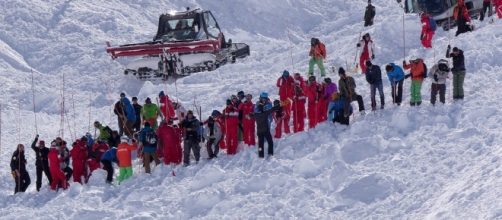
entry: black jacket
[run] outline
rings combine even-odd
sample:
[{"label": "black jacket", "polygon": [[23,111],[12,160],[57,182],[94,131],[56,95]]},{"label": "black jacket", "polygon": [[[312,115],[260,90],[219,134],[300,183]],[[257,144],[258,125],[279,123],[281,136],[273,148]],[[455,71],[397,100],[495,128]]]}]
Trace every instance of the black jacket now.
[{"label": "black jacket", "polygon": [[35,151],[36,157],[36,166],[42,166],[46,168],[48,168],[48,158],[49,148],[45,147],[41,148],[37,147],[36,144],[38,140],[36,137],[31,146],[31,148]]},{"label": "black jacket", "polygon": [[141,112],[142,106],[138,104],[133,104],[133,107],[135,111],[137,121],[136,119],[136,122],[139,122],[139,119],[141,119],[140,114],[141,116]]},{"label": "black jacket", "polygon": [[[194,117],[191,119],[186,118],[182,121],[181,125],[185,130],[185,140],[198,141],[202,140],[201,139],[200,130],[200,124],[199,120]],[[189,131],[185,129],[190,129]]]},{"label": "black jacket", "polygon": [[124,113],[124,109],[122,104],[121,101],[119,101],[115,103],[114,108],[114,114],[116,114],[118,116],[123,116],[125,117]]},{"label": "black jacket", "polygon": [[376,11],[374,6],[372,5],[368,5],[366,8],[365,14],[364,17],[365,22],[371,22],[375,16],[376,15]]},{"label": "black jacket", "polygon": [[20,153],[17,149],[13,154],[11,159],[10,168],[11,166],[11,171],[19,170],[20,173],[26,172],[26,164],[27,162],[25,158],[24,151]]},{"label": "black jacket", "polygon": [[465,62],[463,52],[464,51],[460,50],[459,51],[458,55],[454,55],[453,53],[450,53],[450,49],[447,49],[446,57],[448,58],[452,58],[453,62],[453,67],[451,70],[452,72],[465,71]]},{"label": "black jacket", "polygon": [[271,114],[275,111],[276,111],[281,107],[271,107],[270,109],[271,104],[270,103],[262,104],[259,102],[257,103],[256,104],[255,110],[251,115],[251,117],[254,117],[256,122],[257,132],[258,134],[263,133],[270,132],[270,124]]},{"label": "black jacket", "polygon": [[376,65],[372,65],[371,68],[367,68],[366,73],[366,79],[369,84],[378,84],[382,83],[382,80],[381,71],[380,67]]}]

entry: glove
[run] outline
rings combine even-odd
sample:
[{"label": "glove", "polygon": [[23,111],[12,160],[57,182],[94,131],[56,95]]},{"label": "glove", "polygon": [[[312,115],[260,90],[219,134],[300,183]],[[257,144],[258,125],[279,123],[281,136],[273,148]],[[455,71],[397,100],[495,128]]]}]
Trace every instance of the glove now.
[{"label": "glove", "polygon": [[373,54],[372,53],[371,59],[374,60],[375,59],[375,55]]},{"label": "glove", "polygon": [[434,75],[434,79],[437,83],[438,81],[438,77],[435,73]]},{"label": "glove", "polygon": [[39,134],[37,134],[35,138],[38,139],[39,138]]},{"label": "glove", "polygon": [[403,66],[407,65],[406,64],[406,61],[404,59],[403,61]]},{"label": "glove", "polygon": [[449,46],[448,44],[447,49],[450,50],[451,48],[450,44]]},{"label": "glove", "polygon": [[360,47],[361,46],[360,43],[356,43],[358,44],[355,46]]}]

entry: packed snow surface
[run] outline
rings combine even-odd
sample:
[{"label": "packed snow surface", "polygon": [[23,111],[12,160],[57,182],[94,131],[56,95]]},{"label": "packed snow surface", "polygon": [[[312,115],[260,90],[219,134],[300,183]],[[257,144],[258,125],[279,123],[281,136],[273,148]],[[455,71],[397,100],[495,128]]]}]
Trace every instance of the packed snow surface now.
[{"label": "packed snow surface", "polygon": [[[0,57],[1,105],[0,215],[2,219],[302,219],[502,219],[502,133],[502,100],[499,95],[502,78],[502,20],[496,20],[492,24],[475,21],[476,31],[455,38],[452,33],[437,30],[433,50],[422,49],[419,40],[420,23],[416,14],[405,15],[406,47],[403,47],[403,10],[393,1],[375,1],[377,16],[373,27],[364,29],[362,19],[366,0],[309,0],[141,1],[55,1],[22,1],[4,0],[0,9]],[[389,83],[384,75],[386,109],[364,115],[355,114],[349,127],[325,123],[306,132],[290,135],[275,141],[276,151],[274,157],[267,160],[258,159],[255,147],[240,146],[238,155],[229,156],[222,152],[217,160],[207,161],[186,168],[159,166],[148,176],[135,161],[134,176],[119,186],[105,184],[105,171],[96,171],[87,185],[72,183],[68,191],[53,192],[44,187],[38,194],[35,189],[35,157],[31,149],[27,148],[28,167],[32,182],[26,193],[13,195],[14,182],[10,174],[9,159],[18,142],[29,147],[37,131],[46,142],[60,135],[60,105],[63,86],[67,114],[64,129],[64,138],[69,141],[90,131],[89,122],[97,119],[116,128],[112,106],[121,91],[140,98],[155,97],[161,89],[190,109],[194,102],[202,106],[202,117],[206,118],[213,109],[222,109],[228,96],[242,90],[255,96],[265,90],[277,98],[276,80],[285,69],[306,74],[310,37],[318,37],[327,45],[329,66],[353,68],[357,39],[364,32],[370,32],[376,44],[376,64],[383,66],[391,61],[401,65],[403,55],[424,57],[430,68],[434,61],[444,57],[446,47],[449,43],[464,50],[466,59],[465,101],[452,103],[449,80],[447,104],[434,107],[429,104],[430,78],[425,81],[422,91],[424,103],[419,108],[391,106]],[[141,82],[123,74],[123,64],[110,58],[104,51],[106,40],[115,45],[151,40],[156,31],[158,15],[173,9],[182,10],[186,6],[211,9],[229,39],[250,44],[252,52],[250,57],[212,72],[203,72],[166,83]],[[354,74],[360,93],[369,108],[369,88],[362,75]],[[409,100],[408,89],[410,82],[405,81],[404,104]],[[35,94],[35,104],[32,97],[32,74]],[[335,82],[339,76],[330,73]]]}]

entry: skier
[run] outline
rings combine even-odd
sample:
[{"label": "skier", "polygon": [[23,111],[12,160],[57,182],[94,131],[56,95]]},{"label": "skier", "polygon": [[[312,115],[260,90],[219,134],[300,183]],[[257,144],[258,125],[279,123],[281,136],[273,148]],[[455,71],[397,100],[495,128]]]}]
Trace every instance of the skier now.
[{"label": "skier", "polygon": [[61,169],[61,167],[60,163],[65,161],[59,156],[59,152],[57,144],[54,140],[51,144],[51,147],[48,156],[49,165],[50,173],[52,178],[51,185],[51,189],[53,190],[57,190],[60,188],[67,189],[69,186],[69,184],[65,176],[65,175]]},{"label": "skier", "polygon": [[435,105],[436,101],[437,94],[439,93],[440,98],[440,102],[444,104],[445,103],[446,81],[447,78],[450,71],[447,60],[441,59],[431,69],[429,73],[433,80],[431,87],[431,98],[430,100],[432,105]]},{"label": "skier", "polygon": [[311,38],[311,48],[309,54],[311,58],[309,62],[309,67],[308,74],[309,76],[314,74],[314,65],[317,65],[320,70],[321,74],[321,78],[325,76],[324,60],[326,59],[326,50],[325,46],[319,39],[315,38]]},{"label": "skier", "polygon": [[480,19],[478,20],[483,21],[486,13],[488,10],[488,14],[487,18],[488,17],[492,15],[492,1],[494,0],[483,0],[483,7],[480,13]]},{"label": "skier", "polygon": [[[200,158],[200,148],[199,144],[201,140],[200,127],[200,123],[198,119],[194,116],[193,111],[189,110],[186,117],[182,122],[181,125],[183,129],[184,137],[183,160],[184,166],[190,165],[190,154],[192,150],[197,164]],[[237,133],[237,126],[235,126],[235,133]],[[237,120],[237,114],[234,119]]]},{"label": "skier", "polygon": [[49,150],[50,149],[45,146],[45,142],[41,139],[38,143],[38,146],[36,146],[37,140],[38,142],[39,135],[36,135],[36,136],[31,146],[31,147],[35,153],[36,157],[36,173],[37,177],[36,182],[36,190],[39,192],[42,184],[42,175],[44,172],[46,176],[50,186],[50,184],[52,180],[49,169],[48,160],[48,156]]},{"label": "skier", "polygon": [[157,124],[157,118],[159,117],[160,113],[160,111],[157,105],[152,103],[150,98],[148,96],[145,101],[145,103],[141,110],[141,116],[144,122],[149,122],[149,124],[154,128],[152,129],[157,129],[158,125]]},{"label": "skier", "polygon": [[403,69],[399,66],[393,63],[391,63],[386,66],[386,69],[387,75],[391,85],[391,94],[393,102],[399,106],[401,104],[402,100],[402,94],[404,78],[404,73]]},{"label": "skier", "polygon": [[376,14],[376,12],[375,7],[371,4],[371,0],[368,0],[368,4],[365,11],[364,18],[364,25],[365,27],[374,25],[373,24],[374,18]]},{"label": "skier", "polygon": [[252,101],[252,96],[251,94],[247,94],[244,102],[242,102],[239,106],[239,116],[242,117],[243,139],[244,144],[246,144],[250,146],[254,146],[256,144],[255,139],[255,123],[254,119],[248,119],[242,116],[252,113],[254,109],[254,104]]},{"label": "skier", "polygon": [[453,75],[453,99],[456,100],[460,100],[464,98],[464,92],[463,87],[465,75],[466,75],[465,60],[464,56],[463,51],[456,47],[455,46],[450,54],[451,45],[448,45],[447,50],[446,57],[448,58],[452,58],[453,63],[453,67],[451,71]]},{"label": "skier", "polygon": [[116,157],[118,160],[119,171],[118,182],[119,184],[125,180],[132,176],[133,172],[132,165],[132,157],[131,155],[134,150],[137,150],[137,146],[136,143],[130,144],[128,143],[129,139],[126,135],[121,137],[121,142],[118,146],[118,147],[116,151]]},{"label": "skier", "polygon": [[326,107],[322,110],[324,110],[322,114],[327,115],[326,121],[327,120],[329,119],[330,121],[333,119],[331,114],[329,114],[329,106],[332,100],[332,98],[333,94],[338,93],[337,85],[336,84],[332,82],[331,78],[326,78],[324,79],[325,85],[324,98],[326,105]]},{"label": "skier", "polygon": [[454,9],[453,13],[454,21],[455,19],[458,27],[457,29],[456,36],[457,36],[463,33],[465,33],[469,31],[472,31],[471,18],[468,12],[468,10],[464,2],[464,0],[458,0],[457,5]]},{"label": "skier", "polygon": [[422,12],[420,16],[421,21],[422,25],[422,29],[420,37],[421,41],[422,44],[424,48],[432,48],[432,40],[435,33],[435,30],[433,29],[433,25],[430,21],[435,22],[427,13],[423,12]]},{"label": "skier", "polygon": [[139,132],[141,128],[141,113],[142,107],[139,103],[138,105],[138,98],[136,97],[132,97],[133,107],[135,112],[136,120],[133,126],[134,133],[135,132]]},{"label": "skier", "polygon": [[103,165],[103,169],[107,172],[106,183],[111,184],[112,184],[113,180],[114,169],[112,163],[118,163],[117,157],[116,155],[117,149],[116,147],[112,147],[106,151],[101,158],[101,162]]},{"label": "skier", "polygon": [[[135,110],[130,101],[125,95],[123,92],[121,95],[120,103],[121,102],[125,117],[124,132],[129,138],[133,137],[134,130],[133,129],[137,119],[136,116]],[[121,134],[119,133],[118,137],[120,138]]]},{"label": "skier", "polygon": [[123,107],[123,103],[121,101],[122,97],[125,97],[125,93],[121,93],[120,96],[120,100],[115,103],[114,108],[114,114],[117,115],[117,118],[119,130],[119,134],[122,135],[124,134],[124,130],[126,118],[125,115],[125,111]]},{"label": "skier", "polygon": [[365,62],[367,67],[366,72],[366,81],[370,84],[371,94],[371,103],[372,111],[376,111],[376,91],[378,88],[380,99],[381,109],[384,109],[385,101],[383,90],[383,86],[380,67],[377,65],[373,65],[369,60]]},{"label": "skier", "polygon": [[112,131],[110,128],[110,127],[102,125],[99,121],[95,121],[94,123],[94,127],[99,130],[99,135],[97,139],[100,140],[102,140],[108,142],[110,141],[110,139]]},{"label": "skier", "polygon": [[171,119],[167,122],[163,120],[157,130],[157,135],[159,139],[158,148],[163,151],[164,164],[168,165],[169,164],[174,164],[176,165],[181,163],[182,161],[181,132],[180,128],[173,125],[173,119]]},{"label": "skier", "polygon": [[[294,94],[294,78],[290,76],[289,72],[286,70],[284,70],[281,77],[278,79],[276,84],[279,89],[279,93],[280,101],[283,102],[286,100],[290,100],[293,98]],[[291,112],[291,105],[288,105],[283,107],[283,114],[281,117],[281,121],[276,125],[280,126],[278,131],[277,128],[276,131],[282,132],[282,127],[284,128],[284,132],[285,134],[289,134],[290,133],[290,129],[289,124]],[[278,136],[281,137],[280,133]],[[276,139],[277,137],[277,132],[276,134]],[[291,101],[287,102],[290,103]]]},{"label": "skier", "polygon": [[87,149],[85,144],[82,140],[78,140],[72,144],[72,149],[70,153],[72,159],[73,173],[73,181],[81,184],[83,183],[81,177],[83,176],[84,178],[84,182],[87,183],[87,177],[88,177],[86,161],[87,161]]},{"label": "skier", "polygon": [[169,99],[168,95],[165,94],[163,90],[159,93],[160,105],[160,112],[162,113],[163,119],[165,119],[167,121],[171,118],[172,118],[176,117],[174,107],[171,100]]},{"label": "skier", "polygon": [[30,185],[31,181],[29,174],[26,169],[26,163],[27,163],[24,152],[24,145],[20,144],[18,144],[16,150],[12,155],[10,164],[11,170],[12,175],[15,181],[15,189],[14,194],[18,193],[19,192],[25,192],[29,185]]},{"label": "skier", "polygon": [[499,19],[502,19],[502,0],[494,0],[495,10]]},{"label": "skier", "polygon": [[[207,139],[206,147],[208,154],[208,159],[218,158],[217,157],[219,150],[219,142],[221,141],[222,135],[221,131],[221,127],[217,121],[212,117],[214,116],[209,116],[206,127],[204,130],[204,134],[206,141]],[[253,128],[253,137],[252,137],[254,140],[254,125]],[[248,119],[247,119],[245,120],[252,121]],[[248,112],[246,115],[249,114]]]},{"label": "skier", "polygon": [[410,64],[407,64],[406,61],[403,61],[403,66],[405,70],[411,69],[410,70],[410,74],[405,75],[405,79],[411,77],[412,81],[410,91],[411,89],[410,105],[413,106],[417,106],[421,105],[422,100],[421,97],[421,89],[423,81],[426,76],[426,70],[424,62],[422,59],[413,58],[410,60]]},{"label": "skier", "polygon": [[360,58],[360,66],[363,74],[364,73],[366,72],[366,64],[365,66],[366,61],[375,59],[373,44],[373,41],[372,41],[369,33],[366,33],[362,38],[360,42],[357,45],[357,47],[363,47],[361,51]]},{"label": "skier", "polygon": [[341,66],[338,71],[339,77],[340,77],[338,85],[339,91],[339,96],[340,96],[345,100],[344,111],[345,116],[348,116],[350,112],[349,111],[350,107],[351,107],[350,103],[353,101],[357,101],[360,113],[363,114],[365,110],[362,96],[357,94],[355,91],[356,86],[355,82],[353,78],[349,76],[347,76],[345,71]]},{"label": "skier", "polygon": [[275,107],[273,107],[268,97],[268,93],[262,92],[260,95],[259,101],[255,104],[255,108],[253,113],[246,116],[255,118],[257,130],[258,142],[258,153],[260,158],[264,158],[264,142],[266,139],[268,146],[268,157],[273,156],[273,147],[274,143],[270,131],[270,125],[271,115],[273,111],[279,110]]},{"label": "skier", "polygon": [[304,131],[304,122],[306,115],[305,107],[306,101],[306,97],[304,91],[305,86],[301,86],[302,81],[295,81],[295,91],[293,99],[293,108],[292,112],[293,118],[293,130],[295,133]]},{"label": "skier", "polygon": [[233,102],[229,99],[226,102],[227,105],[223,112],[223,113],[225,120],[226,132],[225,139],[227,150],[227,154],[233,155],[237,153],[238,141],[238,115],[239,111],[235,106]]},{"label": "skier", "polygon": [[66,141],[59,141],[58,148],[60,159],[61,160],[60,165],[61,170],[63,171],[66,177],[66,180],[69,181],[72,176],[73,172],[72,167],[71,169],[69,165],[70,163],[70,154],[69,150],[66,145],[67,145]]},{"label": "skier", "polygon": [[316,81],[316,80],[315,76],[310,76],[307,83],[306,87],[307,103],[307,111],[309,122],[309,129],[311,129],[315,127],[318,123],[318,113],[319,115],[318,108],[319,100],[321,96],[320,91],[320,86]]},{"label": "skier", "polygon": [[352,106],[349,105],[348,111],[348,115],[345,111],[345,103],[347,102],[344,97],[340,96],[336,93],[334,93],[332,97],[333,99],[330,104],[330,107],[329,112],[334,115],[332,122],[335,123],[337,122],[344,125],[349,125],[350,121],[350,116],[353,112]]},{"label": "skier", "polygon": [[151,127],[152,126],[148,123],[150,122],[145,122],[143,129],[140,131],[139,135],[139,139],[140,147],[142,151],[143,162],[145,169],[146,174],[151,172],[150,166],[151,160],[152,159],[155,161],[156,165],[160,165],[160,161],[158,158],[157,154],[156,154],[158,138],[155,132]]}]

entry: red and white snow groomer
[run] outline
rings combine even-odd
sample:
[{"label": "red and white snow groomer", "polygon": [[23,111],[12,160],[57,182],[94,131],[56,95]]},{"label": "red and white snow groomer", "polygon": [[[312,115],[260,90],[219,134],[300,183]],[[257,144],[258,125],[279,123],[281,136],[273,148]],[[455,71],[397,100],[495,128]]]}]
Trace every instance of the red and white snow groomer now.
[{"label": "red and white snow groomer", "polygon": [[192,10],[188,9],[184,12],[176,12],[160,15],[158,29],[153,41],[142,43],[121,45],[117,47],[112,47],[107,41],[107,47],[106,51],[115,59],[121,57],[128,57],[128,63],[123,74],[132,74],[141,80],[150,80],[161,79],[165,80],[170,76],[178,75],[183,76],[196,72],[207,71],[211,71],[229,62],[234,63],[237,58],[243,58],[250,55],[250,50],[248,45],[243,43],[234,43],[230,40],[227,42],[216,20],[210,11],[198,9]]}]

